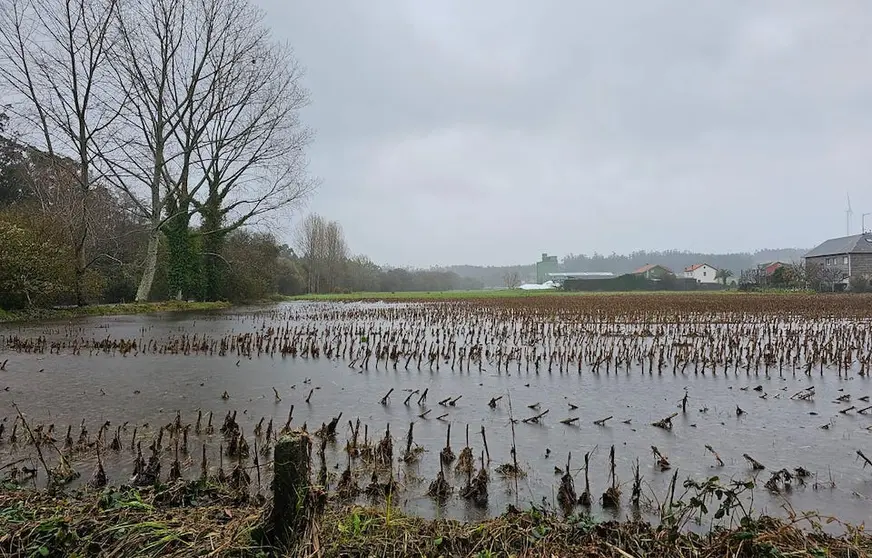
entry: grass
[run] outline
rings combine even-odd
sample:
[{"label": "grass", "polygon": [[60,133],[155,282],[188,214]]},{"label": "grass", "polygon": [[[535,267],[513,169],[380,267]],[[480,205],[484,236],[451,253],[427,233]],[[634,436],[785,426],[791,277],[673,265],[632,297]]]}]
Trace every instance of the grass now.
[{"label": "grass", "polygon": [[690,294],[708,296],[754,296],[764,294],[795,295],[809,293],[802,291],[778,291],[742,292],[734,290],[722,291],[638,291],[608,292],[543,290],[496,289],[487,290],[423,291],[397,292],[366,292],[323,294],[308,294],[283,298],[283,300],[322,301],[380,301],[384,300],[417,301],[465,300],[482,299],[554,297],[605,296],[639,296],[652,295],[673,296]]},{"label": "grass", "polygon": [[105,304],[65,308],[34,308],[17,311],[8,311],[0,310],[0,322],[9,322],[43,320],[69,319],[77,317],[92,316],[128,315],[168,312],[217,310],[230,307],[230,303],[222,302],[197,302],[175,301],[165,301],[161,302]]},{"label": "grass", "polygon": [[168,558],[196,556],[266,556],[270,549],[254,544],[255,533],[261,522],[264,507],[241,501],[218,487],[198,482],[169,486],[164,490],[109,489],[102,492],[83,491],[54,496],[42,491],[12,487],[0,487],[0,556],[150,556]]},{"label": "grass", "polygon": [[329,509],[321,520],[317,544],[322,556],[464,556],[480,558],[503,556],[528,557],[551,556],[582,556],[594,558],[633,557],[666,558],[703,557],[740,557],[779,558],[792,556],[852,558],[871,555],[872,537],[861,530],[846,526],[844,535],[838,537],[826,534],[822,526],[830,520],[809,515],[793,517],[784,520],[762,516],[743,520],[730,528],[717,528],[703,535],[633,521],[600,523],[587,514],[576,514],[568,517],[534,508],[524,511],[511,508],[501,516],[481,522],[462,522],[451,520],[427,520],[392,512],[389,518],[384,510],[355,506]]},{"label": "grass", "polygon": [[647,557],[651,558],[722,557],[771,558],[793,556],[851,558],[871,555],[872,538],[862,530],[846,526],[841,537],[825,533],[824,526],[829,520],[808,515],[776,519],[763,516],[743,519],[729,528],[716,528],[705,535],[636,521],[600,522],[585,513],[566,516],[536,508],[522,511],[510,507],[502,516],[479,522],[421,519],[389,508],[328,505],[299,547],[282,551],[262,545],[263,534],[268,531],[269,505],[224,491],[220,486],[201,482],[184,482],[155,489],[112,488],[102,491],[78,491],[56,496],[40,491],[0,485],[0,556],[140,556],[174,558],[193,556],[240,557],[295,556],[332,557],[397,556],[436,557],[444,556],[491,557],[583,556],[597,558]]}]

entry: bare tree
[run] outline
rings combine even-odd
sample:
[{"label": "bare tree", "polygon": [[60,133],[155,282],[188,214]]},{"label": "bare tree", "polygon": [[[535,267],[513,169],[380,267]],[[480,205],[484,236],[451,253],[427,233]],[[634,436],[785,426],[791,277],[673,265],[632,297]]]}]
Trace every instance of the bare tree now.
[{"label": "bare tree", "polygon": [[256,222],[265,215],[297,205],[305,199],[315,186],[315,182],[307,176],[304,150],[311,140],[311,131],[300,123],[299,112],[308,102],[309,97],[301,82],[302,72],[289,48],[273,41],[263,21],[265,15],[242,0],[203,0],[204,4],[233,12],[232,16],[223,20],[227,27],[217,55],[210,60],[210,71],[214,78],[203,139],[198,146],[199,170],[205,182],[202,194],[191,199],[200,217],[204,251],[204,271],[208,293],[217,281],[214,255],[219,253],[226,234],[244,225]]},{"label": "bare tree", "polygon": [[348,257],[348,249],[341,226],[337,221],[330,221],[326,226],[324,232],[324,251],[326,286],[329,292],[335,291],[339,287],[343,280],[343,270]]},{"label": "bare tree", "polygon": [[748,288],[760,288],[764,287],[766,282],[765,271],[757,266],[752,268],[741,271],[739,282],[739,285]]},{"label": "bare tree", "polygon": [[296,245],[306,270],[308,291],[313,293],[330,292],[342,285],[345,278],[344,274],[348,261],[348,249],[341,226],[337,221],[328,221],[318,214],[310,214],[299,225],[296,232]]},{"label": "bare tree", "polygon": [[326,228],[326,221],[319,215],[314,213],[307,216],[299,225],[295,234],[295,242],[306,270],[307,282],[307,291],[311,293],[320,292],[320,282],[322,270],[324,232]]},{"label": "bare tree", "polygon": [[138,289],[137,300],[148,299],[156,268],[159,243],[163,232],[169,242],[170,267],[167,272],[171,290],[180,297],[191,270],[187,265],[193,256],[190,252],[189,231],[193,197],[206,181],[197,158],[207,129],[223,108],[218,101],[223,85],[219,69],[226,64],[227,52],[226,44],[238,34],[234,21],[245,14],[245,3],[236,1],[208,0],[189,2],[182,0],[129,0],[124,3],[116,18],[119,40],[113,54],[113,64],[118,70],[118,87],[124,91],[128,99],[123,116],[130,132],[120,143],[121,157],[114,163],[114,182],[132,201],[142,216],[148,219],[151,228],[145,265]]},{"label": "bare tree", "polygon": [[818,290],[829,290],[834,292],[836,289],[836,285],[845,280],[847,275],[843,270],[837,267],[825,266],[815,263],[807,263],[807,271],[811,285]]},{"label": "bare tree", "polygon": [[122,115],[130,132],[118,145],[124,156],[112,166],[114,182],[125,192],[151,227],[146,263],[137,294],[138,299],[147,299],[155,273],[159,240],[166,237],[171,264],[167,272],[171,291],[178,296],[191,285],[191,220],[198,214],[206,298],[215,298],[224,264],[220,254],[226,234],[280,209],[290,207],[303,200],[315,185],[306,175],[304,150],[312,135],[299,121],[299,110],[308,102],[308,94],[300,84],[301,72],[289,48],[273,42],[262,13],[244,0],[124,0],[117,17],[118,42],[111,59],[119,74],[118,86],[129,100]]},{"label": "bare tree", "polygon": [[517,271],[507,271],[503,277],[504,284],[507,289],[516,289],[520,286],[521,282],[520,273]]},{"label": "bare tree", "polygon": [[70,191],[76,196],[64,221],[68,238],[75,253],[75,297],[78,304],[85,304],[83,283],[86,271],[95,260],[88,255],[87,246],[92,220],[88,210],[90,191],[101,179],[98,163],[104,148],[103,142],[118,114],[118,106],[106,96],[110,70],[106,62],[113,38],[110,27],[117,9],[117,0],[6,0],[0,8],[0,77],[22,102],[12,107],[16,114],[28,120],[39,133],[40,149],[46,153],[53,170],[53,182],[66,182],[76,186]]},{"label": "bare tree", "polygon": [[[806,289],[810,287],[811,282],[811,278],[809,271],[809,266],[802,261],[798,260],[785,264],[785,267],[789,270],[788,274],[795,287]],[[814,269],[810,272],[814,275]]]},{"label": "bare tree", "polygon": [[[181,56],[194,56],[194,52],[184,49],[186,32],[197,33],[199,28],[186,21],[185,3],[180,0],[132,0],[123,4],[116,17],[118,40],[112,53],[112,62],[118,77],[117,87],[124,92],[127,99],[122,114],[128,134],[119,139],[118,157],[111,161],[112,181],[132,203],[139,215],[147,220],[150,226],[144,268],[137,291],[136,301],[148,300],[156,269],[161,230],[165,222],[164,214],[166,199],[164,192],[172,140],[182,120],[183,103],[193,95],[197,72],[201,71],[203,57],[190,61],[191,72]],[[177,102],[180,89],[183,100]],[[194,79],[187,79],[190,74],[194,74]]]}]

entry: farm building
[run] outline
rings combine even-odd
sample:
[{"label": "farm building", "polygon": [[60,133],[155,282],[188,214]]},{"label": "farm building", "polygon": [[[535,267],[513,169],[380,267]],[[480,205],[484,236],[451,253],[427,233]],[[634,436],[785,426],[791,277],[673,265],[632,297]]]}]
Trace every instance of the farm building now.
[{"label": "farm building", "polygon": [[659,280],[665,277],[674,275],[670,269],[664,266],[657,264],[647,264],[632,272],[632,275],[642,276],[646,279],[653,280]]},{"label": "farm building", "polygon": [[758,265],[758,269],[762,271],[765,277],[770,277],[779,269],[784,268],[789,266],[785,262],[774,261],[772,262],[766,262]]},{"label": "farm building", "polygon": [[827,240],[807,253],[804,257],[807,266],[814,265],[827,272],[841,277],[840,283],[846,285],[851,278],[867,276],[872,276],[872,232]]},{"label": "farm building", "polygon": [[557,285],[562,285],[565,281],[570,279],[575,280],[584,280],[611,279],[616,277],[615,273],[607,272],[557,272],[557,273],[548,273],[548,279]]},{"label": "farm building", "polygon": [[699,263],[686,267],[684,270],[684,278],[693,279],[700,283],[717,283],[718,281],[717,276],[718,270],[712,266],[706,263]]},{"label": "farm building", "polygon": [[550,256],[546,253],[542,253],[541,257],[541,261],[536,263],[536,280],[540,285],[549,279],[549,274],[558,272],[558,260],[557,256]]}]

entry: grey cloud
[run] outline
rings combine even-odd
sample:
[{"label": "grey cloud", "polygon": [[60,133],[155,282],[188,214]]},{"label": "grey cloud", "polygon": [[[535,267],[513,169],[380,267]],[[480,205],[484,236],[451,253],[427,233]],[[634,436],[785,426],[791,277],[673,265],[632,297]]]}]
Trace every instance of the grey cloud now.
[{"label": "grey cloud", "polygon": [[814,245],[823,238],[844,234],[845,191],[850,191],[856,214],[872,209],[869,154],[872,143],[872,33],[872,4],[860,1],[656,1],[576,2],[351,0],[320,2],[260,0],[278,37],[291,42],[306,70],[313,101],[304,118],[319,134],[311,149],[312,172],[324,180],[309,208],[342,222],[353,250],[394,265],[531,262],[541,250],[556,253],[680,248],[711,251]]}]

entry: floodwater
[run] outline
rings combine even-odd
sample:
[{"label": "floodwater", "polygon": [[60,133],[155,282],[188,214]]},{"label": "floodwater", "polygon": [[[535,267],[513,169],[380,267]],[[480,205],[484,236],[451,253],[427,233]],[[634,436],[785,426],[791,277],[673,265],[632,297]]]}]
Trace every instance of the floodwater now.
[{"label": "floodwater", "polygon": [[[130,478],[135,455],[128,445],[135,425],[145,446],[160,426],[172,422],[179,410],[184,423],[194,423],[198,410],[214,413],[215,436],[191,436],[191,457],[185,464],[185,476],[198,476],[200,447],[205,442],[210,450],[210,468],[217,467],[218,430],[227,411],[238,411],[237,420],[249,438],[261,417],[272,418],[278,431],[294,404],[293,425],[314,430],[341,412],[337,441],[326,453],[332,486],[347,463],[344,448],[349,420],[366,423],[370,440],[381,438],[390,424],[396,459],[402,452],[410,422],[414,422],[414,441],[426,449],[415,466],[395,463],[394,472],[405,487],[393,502],[416,515],[475,519],[504,512],[506,505],[554,505],[560,478],[553,468],[564,466],[571,451],[576,492],[583,491],[582,455],[591,451],[590,479],[595,515],[632,517],[629,498],[633,464],[639,459],[645,499],[664,500],[671,477],[678,469],[679,483],[686,478],[757,479],[753,503],[756,511],[782,516],[786,510],[815,511],[857,524],[869,518],[872,474],[856,456],[859,449],[872,456],[872,414],[839,413],[850,404],[836,399],[850,394],[853,402],[872,393],[869,376],[815,368],[809,376],[799,370],[771,368],[767,374],[742,369],[695,374],[692,367],[674,375],[671,365],[660,373],[636,366],[595,373],[588,368],[534,372],[512,364],[499,370],[488,360],[454,372],[444,361],[437,370],[424,361],[419,372],[415,359],[406,371],[402,357],[396,369],[385,363],[349,366],[351,359],[270,354],[250,355],[128,353],[83,349],[77,354],[64,347],[57,354],[20,352],[10,348],[10,339],[43,336],[56,341],[126,339],[165,344],[187,333],[215,339],[278,327],[354,325],[353,335],[378,328],[378,319],[366,317],[380,305],[357,304],[344,322],[333,305],[293,303],[265,311],[261,307],[224,313],[95,318],[0,328],[0,361],[9,360],[0,377],[0,420],[7,416],[5,438],[0,444],[0,468],[27,453],[7,444],[17,404],[31,424],[54,424],[59,446],[69,424],[75,440],[83,419],[93,439],[103,422],[111,421],[107,441],[119,424],[129,423],[121,437],[125,447],[121,453],[103,451],[110,482],[121,484]],[[448,474],[456,495],[441,507],[424,494],[440,468],[439,459],[449,423],[454,454],[465,446],[466,429],[476,458],[484,451],[480,431],[484,425],[491,459],[488,508],[480,509],[456,496],[465,479]],[[596,502],[608,485],[608,453],[614,444],[618,478],[623,488],[623,505],[616,511],[606,511]],[[811,471],[812,477],[776,494],[762,487],[773,471],[798,467]],[[518,462],[528,475],[517,482],[502,480],[493,472],[499,464],[511,463],[512,416],[519,420],[514,426]],[[93,470],[94,456],[83,456],[72,463],[86,481]],[[655,445],[673,466],[661,472],[651,452]],[[810,401],[791,399],[791,395],[814,385],[817,395]],[[650,424],[677,412],[671,432]],[[419,407],[417,394],[403,404],[410,390],[429,390],[426,403]],[[754,472],[742,454],[748,454],[767,467],[765,471]],[[548,409],[538,424],[520,422]],[[725,462],[720,468],[706,446],[710,445]],[[263,491],[268,486],[269,463],[262,470]],[[173,458],[171,450],[164,455],[164,474]],[[463,395],[452,407],[437,402]],[[688,393],[687,411],[681,414],[680,401]],[[571,427],[558,421],[579,416]],[[393,387],[388,405],[379,401]],[[488,401],[501,395],[502,399],[491,409]],[[603,427],[593,422],[611,416]],[[369,475],[361,475],[361,486],[367,485]],[[403,327],[416,327],[410,318]],[[329,310],[330,320],[320,319]]]}]

